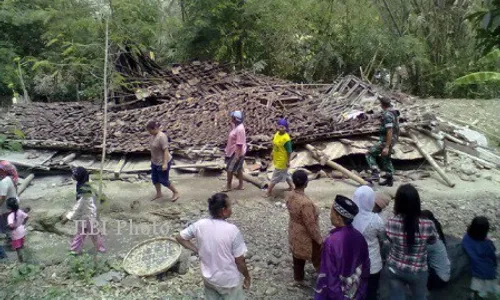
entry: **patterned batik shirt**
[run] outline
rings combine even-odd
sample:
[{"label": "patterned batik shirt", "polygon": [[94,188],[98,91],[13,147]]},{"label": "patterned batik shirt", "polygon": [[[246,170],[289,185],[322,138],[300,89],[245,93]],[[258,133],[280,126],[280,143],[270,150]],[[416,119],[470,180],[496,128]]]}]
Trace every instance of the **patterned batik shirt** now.
[{"label": "patterned batik shirt", "polygon": [[379,139],[380,141],[385,143],[386,139],[387,131],[392,128],[392,138],[391,142],[393,147],[397,142],[399,137],[399,123],[397,115],[397,111],[389,110],[387,110],[382,112],[381,117],[380,134]]},{"label": "patterned batik shirt", "polygon": [[403,219],[401,216],[397,215],[388,220],[386,227],[386,234],[391,244],[387,265],[402,271],[409,272],[416,272],[427,271],[427,254],[426,245],[435,243],[438,235],[433,222],[426,219],[419,219],[418,232],[415,233],[415,243],[409,248],[406,241],[407,236],[404,230]]}]

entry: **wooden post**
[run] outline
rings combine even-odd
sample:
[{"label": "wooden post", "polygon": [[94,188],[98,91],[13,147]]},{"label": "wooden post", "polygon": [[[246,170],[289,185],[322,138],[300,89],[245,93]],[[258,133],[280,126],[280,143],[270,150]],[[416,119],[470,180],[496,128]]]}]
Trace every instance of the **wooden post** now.
[{"label": "wooden post", "polygon": [[126,162],[126,155],[127,154],[123,155],[114,171],[114,175],[117,180],[120,176],[120,174]]},{"label": "wooden post", "polygon": [[360,184],[363,185],[368,185],[368,182],[366,181],[362,178],[348,170],[342,166],[341,165],[329,160],[326,156],[322,151],[320,151],[308,143],[305,148],[310,151],[312,155],[313,158],[315,159],[319,162],[325,162],[326,165],[341,172],[348,177],[354,180]]},{"label": "wooden post", "polygon": [[416,136],[410,131],[408,134],[412,140],[414,145],[421,154],[431,165],[438,173],[443,179],[450,187],[454,187],[456,185],[455,184],[451,182],[444,172],[432,157],[432,156],[427,153],[422,147],[419,142]]},{"label": "wooden post", "polygon": [[29,185],[34,178],[35,177],[34,174],[29,174],[29,176],[25,178],[23,182],[18,189],[17,193],[19,194],[17,195],[21,195]]}]

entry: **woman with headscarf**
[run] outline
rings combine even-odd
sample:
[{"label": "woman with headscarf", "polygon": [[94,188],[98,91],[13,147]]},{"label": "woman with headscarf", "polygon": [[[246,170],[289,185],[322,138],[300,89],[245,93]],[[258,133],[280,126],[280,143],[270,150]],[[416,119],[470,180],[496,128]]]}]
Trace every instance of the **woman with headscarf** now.
[{"label": "woman with headscarf", "polygon": [[245,128],[243,124],[243,113],[240,111],[235,111],[231,113],[231,123],[232,129],[229,134],[227,144],[225,150],[225,157],[227,173],[227,185],[224,191],[232,191],[232,181],[235,174],[239,181],[238,190],[244,190],[243,181],[243,164],[247,148],[246,143],[246,135]]},{"label": "woman with headscarf", "polygon": [[81,167],[78,167],[73,170],[73,178],[76,182],[76,202],[71,211],[62,216],[62,224],[65,224],[69,220],[76,221],[77,231],[71,243],[70,249],[73,254],[77,255],[81,253],[82,247],[86,236],[89,235],[97,251],[102,253],[106,251],[103,243],[103,239],[100,233],[100,228],[97,216],[97,211],[94,193],[89,183],[89,174],[85,168]]},{"label": "woman with headscarf", "polygon": [[372,188],[368,186],[361,186],[354,192],[353,200],[359,208],[359,212],[354,219],[353,223],[353,227],[359,231],[364,237],[368,245],[370,261],[370,275],[368,283],[367,299],[374,300],[378,299],[378,291],[380,275],[383,266],[380,251],[380,238],[383,234],[384,230],[384,223],[378,214],[373,212],[374,210],[376,199],[376,195]]},{"label": "woman with headscarf", "polygon": [[277,131],[275,135],[272,142],[273,143],[272,156],[273,164],[275,168],[269,187],[265,196],[267,197],[271,196],[271,194],[276,184],[286,181],[289,186],[289,191],[293,190],[294,186],[290,174],[288,173],[288,169],[290,165],[292,150],[292,144],[291,139],[288,133],[289,129],[288,123],[286,119],[282,118],[277,123]]}]

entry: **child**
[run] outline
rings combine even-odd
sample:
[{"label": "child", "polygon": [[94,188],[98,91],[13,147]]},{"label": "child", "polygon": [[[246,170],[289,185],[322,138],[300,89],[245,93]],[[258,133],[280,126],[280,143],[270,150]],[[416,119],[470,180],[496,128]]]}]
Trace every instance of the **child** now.
[{"label": "child", "polygon": [[292,144],[291,139],[288,133],[289,127],[288,122],[284,119],[280,119],[277,124],[277,128],[278,130],[275,135],[272,142],[273,143],[272,158],[275,169],[268,189],[265,197],[271,196],[272,191],[277,183],[285,181],[289,184],[289,191],[292,191],[294,188],[291,176],[288,172],[288,169],[290,165],[292,150]]},{"label": "child", "polygon": [[446,246],[446,240],[440,222],[436,219],[431,211],[427,210],[423,210],[421,213],[422,217],[423,217],[434,222],[439,238],[436,243],[427,245],[429,274],[427,284],[428,289],[432,290],[444,288],[447,284],[450,278],[451,272],[451,265],[448,256]]},{"label": "child", "polygon": [[11,230],[12,248],[17,252],[18,258],[21,263],[24,262],[23,256],[21,252],[24,246],[24,239],[26,232],[24,225],[28,219],[28,215],[24,211],[19,209],[19,204],[17,198],[7,198],[7,207],[9,210],[9,214],[7,219],[8,225]]},{"label": "child", "polygon": [[490,294],[494,294],[496,291],[496,274],[497,262],[495,254],[496,249],[492,241],[487,238],[487,236],[490,226],[487,218],[483,216],[479,216],[474,218],[465,235],[462,242],[463,247],[470,259],[472,271],[471,289],[473,294],[472,299],[476,298],[477,295],[481,298],[486,298]]},{"label": "child", "polygon": [[65,215],[62,216],[62,224],[65,224],[68,220],[72,220],[76,222],[77,231],[71,243],[71,250],[72,254],[77,255],[81,253],[82,248],[86,235],[90,236],[95,247],[98,252],[104,253],[106,250],[103,244],[103,239],[100,233],[97,217],[97,209],[95,203],[95,197],[89,184],[89,174],[83,167],[79,167],[73,170],[73,179],[77,181],[76,189],[77,201],[72,210]]}]

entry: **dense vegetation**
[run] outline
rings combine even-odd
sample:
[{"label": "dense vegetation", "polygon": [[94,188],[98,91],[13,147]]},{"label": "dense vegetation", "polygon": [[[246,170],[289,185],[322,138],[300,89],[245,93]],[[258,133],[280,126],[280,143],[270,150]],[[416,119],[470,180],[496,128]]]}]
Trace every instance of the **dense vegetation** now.
[{"label": "dense vegetation", "polygon": [[[207,59],[232,63],[236,67],[302,82],[331,82],[338,75],[351,73],[371,80],[377,70],[385,70],[392,78],[391,82],[402,82],[395,87],[422,96],[449,97],[491,97],[500,95],[499,81],[494,79],[500,68],[498,55],[487,55],[500,45],[500,0],[230,0],[194,1],[190,0],[3,0],[0,5],[0,95],[27,94],[33,99],[46,101],[96,99],[101,99],[104,52],[105,20],[109,21],[111,63],[122,45],[133,43],[145,49],[161,64],[199,59]],[[480,71],[487,77],[478,84],[463,86],[454,81],[459,77]],[[111,85],[117,86],[124,80],[112,72]]]}]

